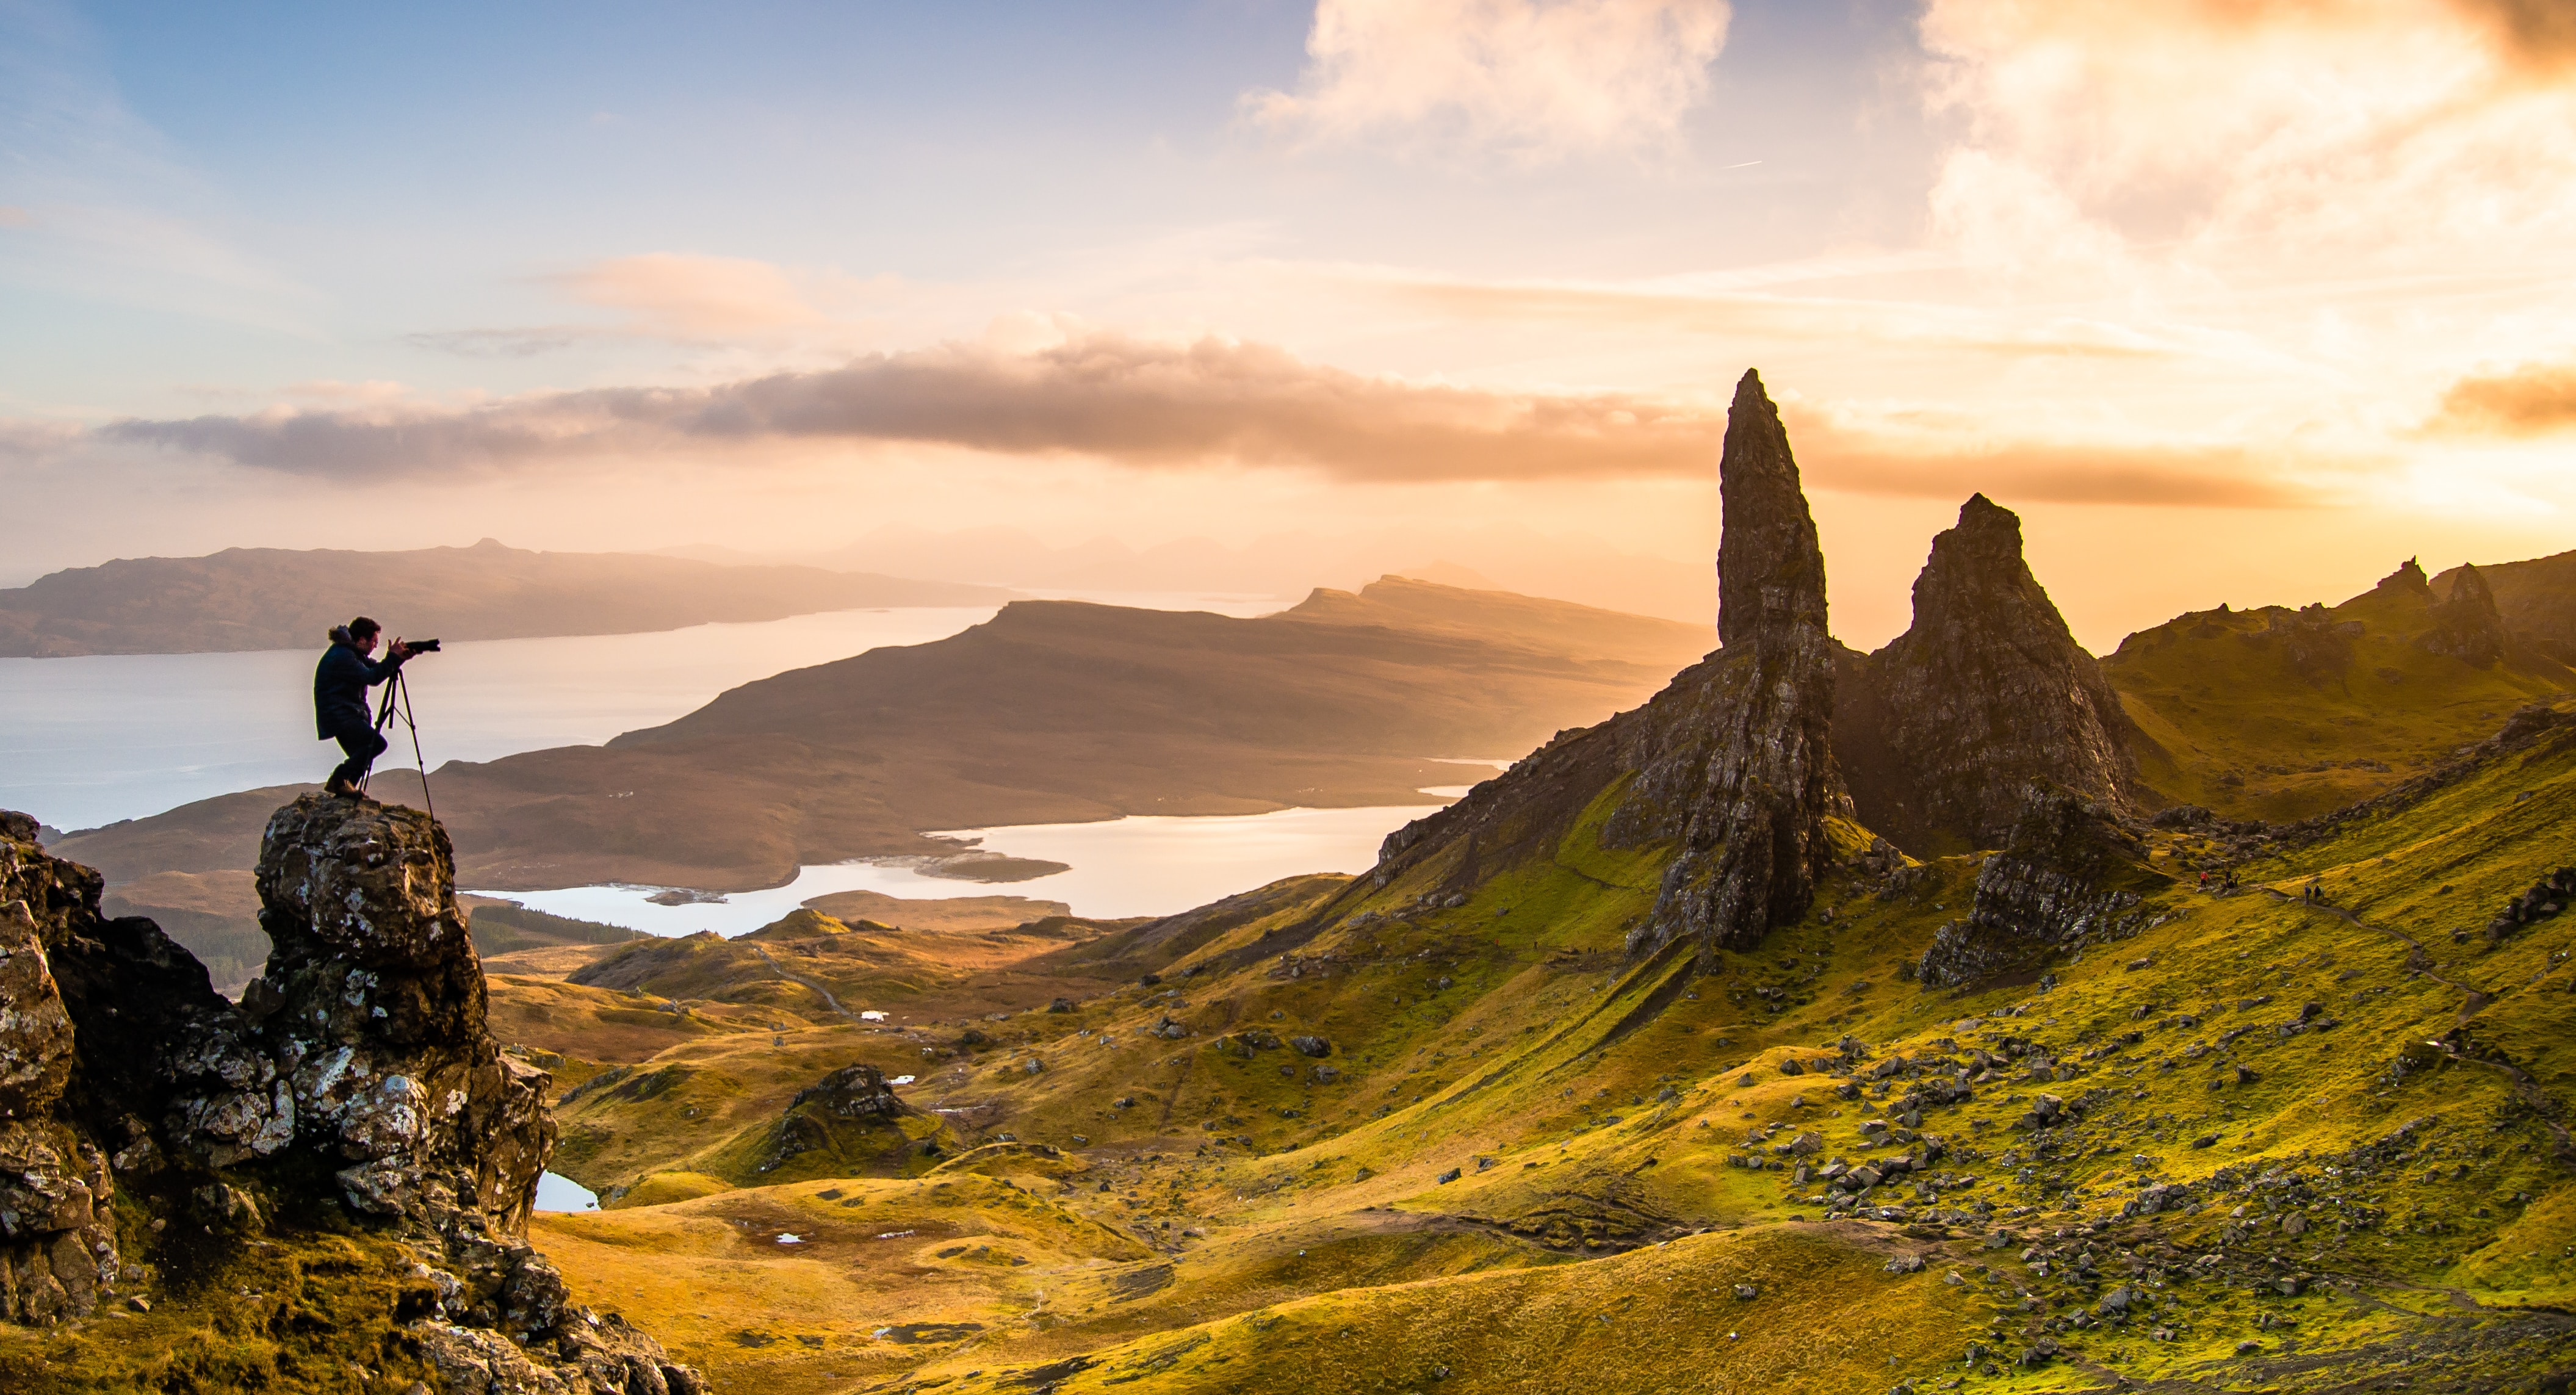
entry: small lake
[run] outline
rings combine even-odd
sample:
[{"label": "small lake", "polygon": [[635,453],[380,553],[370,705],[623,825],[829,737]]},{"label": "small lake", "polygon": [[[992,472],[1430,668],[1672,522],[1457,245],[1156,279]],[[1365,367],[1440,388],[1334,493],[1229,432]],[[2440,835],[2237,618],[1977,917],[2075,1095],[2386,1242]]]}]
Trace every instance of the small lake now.
[{"label": "small lake", "polygon": [[[65,831],[154,814],[190,801],[262,786],[320,780],[338,759],[337,750],[313,739],[310,693],[319,646],[309,650],[0,660],[0,803]],[[483,761],[547,747],[601,743],[621,733],[675,720],[736,685],[878,648],[931,642],[992,618],[996,607],[923,607],[848,611],[640,634],[452,643],[406,667],[425,757],[431,769],[448,760]],[[1281,609],[1276,597],[1152,594],[1098,594],[1088,599],[1152,609],[1196,609],[1246,617]],[[409,736],[398,729],[381,769],[410,767]]]},{"label": "small lake", "polygon": [[[985,850],[1070,865],[1067,871],[1023,881],[989,884],[928,876],[902,861],[808,865],[785,887],[730,895],[722,901],[661,905],[648,900],[660,888],[601,884],[547,891],[490,893],[542,911],[675,937],[709,929],[728,938],[771,924],[813,897],[857,889],[922,900],[1006,893],[1067,903],[1080,915],[1107,918],[1172,914],[1292,875],[1320,872],[1356,873],[1372,867],[1384,836],[1470,788],[1463,785],[1424,790],[1438,800],[1413,805],[1328,809],[1297,808],[1245,816],[1138,816],[1106,821],[950,831],[939,836],[978,840]],[[1462,773],[1481,778],[1491,766],[1461,762]]]},{"label": "small lake", "polygon": [[573,1213],[599,1210],[598,1195],[568,1178],[550,1171],[541,1172],[537,1185],[533,1209],[537,1211]]}]

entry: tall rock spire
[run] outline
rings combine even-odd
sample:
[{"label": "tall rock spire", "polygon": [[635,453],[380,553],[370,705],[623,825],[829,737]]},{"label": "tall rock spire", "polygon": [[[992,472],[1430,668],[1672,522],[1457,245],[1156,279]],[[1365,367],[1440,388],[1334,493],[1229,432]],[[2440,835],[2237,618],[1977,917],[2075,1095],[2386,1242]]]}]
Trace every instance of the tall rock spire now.
[{"label": "tall rock spire", "polygon": [[1651,918],[1632,938],[1632,949],[1654,948],[1687,937],[1704,957],[1715,948],[1749,945],[1770,928],[1803,915],[1831,855],[1822,820],[1844,802],[1830,751],[1835,674],[1821,551],[1785,430],[1756,373],[1748,370],[1736,388],[1720,468],[1723,517],[1719,562],[1722,679],[1706,712],[1712,726],[1702,776],[1685,825],[1681,854],[1668,870]]},{"label": "tall rock spire", "polygon": [[1922,854],[2005,845],[2035,786],[2042,780],[2117,809],[2135,796],[2136,771],[2126,742],[2131,725],[2095,659],[2080,647],[2023,558],[2020,519],[1978,493],[1964,503],[1956,526],[1937,535],[1913,591],[1913,626],[1869,659],[1858,676],[1871,690],[1854,709],[1874,709],[1891,769],[1854,773],[1852,788],[1862,822]]},{"label": "tall rock spire", "polygon": [[1748,370],[1739,381],[1730,411],[1720,468],[1720,493],[1723,512],[1719,559],[1719,638],[1724,647],[1759,643],[1766,636],[1776,641],[1807,624],[1821,637],[1826,619],[1825,577],[1819,543],[1784,427],[1755,370]]}]

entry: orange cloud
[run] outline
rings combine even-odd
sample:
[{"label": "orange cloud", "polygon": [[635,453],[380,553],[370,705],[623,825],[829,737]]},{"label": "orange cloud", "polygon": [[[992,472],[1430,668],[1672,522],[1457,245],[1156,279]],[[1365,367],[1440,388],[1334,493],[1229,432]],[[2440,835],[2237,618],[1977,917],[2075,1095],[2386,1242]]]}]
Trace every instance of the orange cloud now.
[{"label": "orange cloud", "polygon": [[652,253],[610,259],[580,270],[545,278],[573,299],[630,313],[639,328],[676,337],[717,337],[813,325],[827,318],[805,299],[787,273],[773,264],[755,260],[670,253]]},{"label": "orange cloud", "polygon": [[837,370],[776,375],[708,388],[618,388],[551,394],[460,410],[394,407],[120,422],[101,429],[107,438],[204,452],[256,467],[316,475],[391,476],[467,466],[509,467],[607,451],[650,452],[766,438],[935,443],[1006,455],[1083,454],[1152,469],[1218,462],[1307,468],[1353,480],[1526,479],[1586,476],[1685,476],[1713,470],[1723,416],[1616,394],[1521,393],[1409,383],[1307,364],[1276,348],[1211,338],[1178,347],[1100,333],[1023,355],[959,344],[860,358]]},{"label": "orange cloud", "polygon": [[2317,491],[2276,478],[2277,464],[2244,447],[2224,444],[2132,445],[2006,439],[1972,443],[1908,438],[1848,428],[1819,411],[1792,407],[1784,410],[1808,487],[1857,494],[1948,499],[1979,491],[2035,502],[2272,509],[2320,503]]},{"label": "orange cloud", "polygon": [[[111,424],[108,439],[202,452],[258,468],[337,478],[397,477],[466,468],[521,469],[595,456],[705,455],[775,441],[927,443],[1011,457],[1081,456],[1154,471],[1241,465],[1301,469],[1359,483],[1709,478],[1725,433],[1722,409],[1614,393],[1525,392],[1416,383],[1308,364],[1274,347],[1215,339],[1174,346],[1099,333],[1020,355],[960,344],[861,358],[833,371],[781,374],[705,388],[615,388],[551,394],[459,409],[395,404]],[[2034,500],[2273,508],[2310,497],[2274,480],[2249,450],[2223,446],[2150,447],[1969,437],[1965,422],[1913,422],[1914,429],[1859,429],[1814,406],[1791,404],[1794,439],[1815,487],[1861,494],[1954,497],[1980,488]]]},{"label": "orange cloud", "polygon": [[2576,62],[2576,7],[2563,0],[2453,0],[2462,11],[2489,24],[2500,51],[2518,66],[2543,73],[2556,73]]},{"label": "orange cloud", "polygon": [[2447,390],[2433,419],[2426,424],[2427,433],[2474,436],[2533,436],[2576,427],[2576,363],[2544,364],[2525,364],[2499,374],[2463,376]]}]

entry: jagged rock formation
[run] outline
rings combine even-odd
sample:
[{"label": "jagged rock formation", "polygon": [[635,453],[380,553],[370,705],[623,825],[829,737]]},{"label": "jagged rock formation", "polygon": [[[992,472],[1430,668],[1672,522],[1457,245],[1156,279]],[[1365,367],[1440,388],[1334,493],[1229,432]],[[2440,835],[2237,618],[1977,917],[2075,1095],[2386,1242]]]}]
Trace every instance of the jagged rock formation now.
[{"label": "jagged rock formation", "polygon": [[273,952],[237,1007],[212,991],[203,968],[144,918],[102,919],[97,874],[42,853],[23,815],[0,822],[0,1034],[0,1147],[47,1208],[0,1203],[7,1315],[26,1322],[88,1312],[125,1277],[105,1203],[118,1185],[192,1220],[200,1234],[293,1237],[309,1226],[358,1227],[407,1246],[434,1298],[406,1323],[414,1348],[453,1390],[696,1392],[702,1384],[644,1335],[571,1305],[557,1272],[523,1240],[536,1180],[553,1145],[554,1126],[541,1101],[545,1075],[501,1055],[485,1024],[485,984],[454,896],[452,856],[444,830],[419,811],[309,794],[275,812],[264,838],[257,881]]},{"label": "jagged rock formation", "polygon": [[1785,430],[1756,373],[1748,370],[1736,388],[1720,469],[1724,524],[1720,549],[1719,682],[1702,687],[1693,717],[1708,735],[1648,764],[1638,777],[1639,808],[1687,809],[1680,855],[1668,870],[1654,913],[1631,937],[1631,952],[1686,938],[1707,949],[1751,943],[1771,927],[1804,914],[1817,879],[1832,859],[1823,819],[1844,805],[1831,748],[1836,649],[1828,634],[1824,562]]},{"label": "jagged rock formation", "polygon": [[93,905],[100,887],[95,875],[35,852],[37,826],[23,814],[0,813],[0,1320],[42,1324],[90,1315],[115,1289],[121,1266],[112,1206],[114,1186],[106,1152],[64,1102],[76,1067],[74,1027],[49,963],[44,933],[86,898]]},{"label": "jagged rock formation", "polygon": [[[2547,557],[2480,567],[2480,580],[2488,587],[2509,634],[2528,651],[2562,663],[2576,664],[2576,552],[2566,552]],[[2436,588],[2457,580],[2457,568],[2432,579]]]},{"label": "jagged rock formation", "polygon": [[2139,841],[2112,808],[2060,787],[2038,789],[2017,821],[2007,848],[1988,857],[1980,870],[1971,914],[1940,926],[1916,969],[1920,980],[1933,987],[1956,986],[2027,966],[2050,953],[2079,951],[2088,945],[2124,938],[2146,927],[2148,914],[2139,903],[2171,880],[2143,864]]},{"label": "jagged rock formation", "polygon": [[2508,644],[2507,629],[2491,589],[2473,564],[2457,568],[2447,597],[2432,604],[2429,613],[2434,628],[2416,640],[2419,647],[2433,653],[2450,655],[2479,668],[2489,666],[2506,656]]},{"label": "jagged rock formation", "polygon": [[791,1110],[813,1103],[821,1112],[845,1119],[889,1120],[914,1111],[898,1099],[876,1067],[857,1063],[827,1075],[815,1085],[801,1089],[791,1102]]},{"label": "jagged rock formation", "polygon": [[[920,1111],[900,1101],[877,1067],[856,1063],[826,1075],[819,1082],[798,1092],[772,1131],[765,1156],[756,1171],[766,1175],[807,1154],[823,1153],[843,1170],[879,1171],[890,1165],[897,1167],[913,1150],[911,1139],[897,1126],[907,1117],[920,1118]],[[940,1150],[935,1139],[929,1139],[923,1156],[936,1156]]]},{"label": "jagged rock formation", "polygon": [[2246,642],[2259,646],[2278,645],[2283,664],[2296,676],[2316,687],[2341,678],[2351,669],[2355,639],[2367,629],[2361,621],[2338,620],[2327,606],[2317,603],[2292,611],[2279,611],[2269,614],[2265,631],[2245,636]]},{"label": "jagged rock formation", "polygon": [[2080,647],[2024,560],[2019,517],[1977,493],[1962,506],[1957,525],[1935,537],[1927,563],[1914,584],[1912,628],[1869,658],[1846,657],[1836,699],[1835,746],[1861,822],[1919,854],[2003,845],[2038,781],[2049,780],[2085,798],[2124,808],[2136,798],[2136,769],[2128,744],[2132,727],[2095,659]]}]

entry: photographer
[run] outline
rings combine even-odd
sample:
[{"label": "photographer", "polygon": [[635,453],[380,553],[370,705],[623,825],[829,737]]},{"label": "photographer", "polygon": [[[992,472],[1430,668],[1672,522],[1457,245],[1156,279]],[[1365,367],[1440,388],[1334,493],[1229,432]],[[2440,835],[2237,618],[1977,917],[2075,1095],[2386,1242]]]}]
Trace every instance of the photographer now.
[{"label": "photographer", "polygon": [[325,791],[336,796],[357,796],[374,760],[390,744],[373,728],[368,708],[368,689],[392,677],[413,652],[398,636],[381,663],[370,659],[382,629],[375,620],[361,616],[331,631],[332,644],[316,668],[314,687],[318,739],[338,741],[347,758],[331,772]]}]

